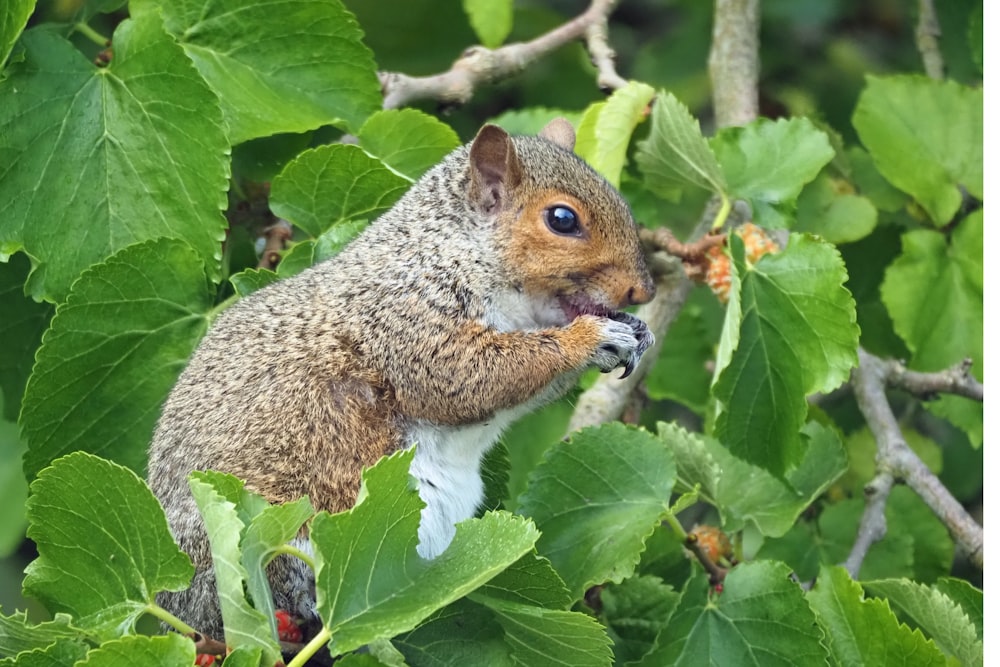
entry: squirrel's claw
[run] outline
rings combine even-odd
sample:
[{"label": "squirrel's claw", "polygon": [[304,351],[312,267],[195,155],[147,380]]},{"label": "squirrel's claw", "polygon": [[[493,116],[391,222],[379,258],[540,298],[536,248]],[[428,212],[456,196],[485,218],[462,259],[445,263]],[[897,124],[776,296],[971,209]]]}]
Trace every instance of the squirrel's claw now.
[{"label": "squirrel's claw", "polygon": [[636,358],[633,354],[629,359],[624,366],[624,370],[622,374],[618,379],[624,379],[631,375],[634,370],[636,366]]}]

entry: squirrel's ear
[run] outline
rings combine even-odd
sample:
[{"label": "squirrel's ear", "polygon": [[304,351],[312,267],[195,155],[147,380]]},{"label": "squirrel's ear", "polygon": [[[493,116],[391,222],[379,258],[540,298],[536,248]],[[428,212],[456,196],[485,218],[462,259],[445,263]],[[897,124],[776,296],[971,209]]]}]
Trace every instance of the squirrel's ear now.
[{"label": "squirrel's ear", "polygon": [[520,184],[522,177],[522,167],[511,138],[504,130],[495,125],[487,124],[479,131],[470,149],[470,199],[473,205],[488,213],[493,212],[503,204],[505,196]]},{"label": "squirrel's ear", "polygon": [[575,131],[571,123],[563,117],[557,117],[551,121],[540,131],[539,136],[552,142],[564,148],[569,151],[574,151],[576,137]]}]

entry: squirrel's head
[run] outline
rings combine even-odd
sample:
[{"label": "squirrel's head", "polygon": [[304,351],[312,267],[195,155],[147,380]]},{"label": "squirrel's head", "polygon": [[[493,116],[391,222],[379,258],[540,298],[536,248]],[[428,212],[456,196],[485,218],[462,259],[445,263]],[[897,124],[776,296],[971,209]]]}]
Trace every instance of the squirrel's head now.
[{"label": "squirrel's head", "polygon": [[648,302],[655,290],[646,265],[630,209],[618,191],[574,153],[575,133],[569,122],[559,117],[548,124],[537,136],[512,136],[495,125],[483,126],[469,149],[469,196],[472,207],[495,220],[497,246],[512,283],[527,296],[557,313],[555,320],[567,322],[582,314],[604,315],[627,306]]}]

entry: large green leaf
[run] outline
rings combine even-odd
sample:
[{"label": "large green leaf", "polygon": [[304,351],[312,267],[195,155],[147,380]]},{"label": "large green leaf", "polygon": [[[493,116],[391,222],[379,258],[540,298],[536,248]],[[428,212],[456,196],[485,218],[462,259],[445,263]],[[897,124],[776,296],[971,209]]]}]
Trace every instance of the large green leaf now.
[{"label": "large green leaf", "polygon": [[983,199],[983,89],[969,88],[950,80],[938,81],[918,76],[901,76],[881,77],[869,76],[856,108],[852,121],[862,141],[871,154],[879,170],[893,185],[914,197],[924,208],[938,226],[947,224],[960,209],[962,197],[959,185],[979,199]]},{"label": "large green leaf", "polygon": [[76,452],[59,459],[40,473],[32,485],[27,507],[29,522],[28,535],[37,545],[39,557],[28,566],[24,583],[25,593],[42,601],[50,612],[65,612],[73,615],[75,624],[104,639],[112,638],[130,630],[138,617],[153,603],[156,592],[182,590],[189,583],[194,571],[188,556],[177,547],[169,531],[163,510],[147,486],[131,470],[84,452]]},{"label": "large green leaf", "polygon": [[863,238],[872,232],[877,222],[878,213],[871,201],[865,197],[854,194],[850,185],[845,181],[822,175],[813,182],[805,186],[798,201],[795,230],[815,234],[834,244],[851,242]]},{"label": "large green leaf", "polygon": [[501,45],[509,34],[513,25],[513,0],[462,0],[462,6],[469,18],[469,22],[484,46],[491,48],[495,48]]},{"label": "large green leaf", "polygon": [[382,110],[370,116],[358,133],[359,144],[367,152],[413,182],[459,145],[459,138],[452,128],[434,117],[414,109]]},{"label": "large green leaf", "polygon": [[169,633],[161,636],[128,636],[117,640],[106,642],[88,653],[86,659],[78,663],[79,667],[132,667],[139,664],[150,667],[175,667],[194,664],[195,646],[193,641],[176,633]]},{"label": "large green leaf", "polygon": [[72,619],[66,614],[56,614],[53,620],[36,624],[28,621],[26,610],[9,616],[0,613],[0,657],[13,657],[22,652],[45,648],[58,641],[81,640],[84,635],[83,631],[72,626]]},{"label": "large green leaf", "polygon": [[14,658],[0,659],[0,667],[72,667],[85,657],[88,646],[82,642],[66,640],[59,640],[42,648],[36,648],[21,653]]},{"label": "large green leaf", "polygon": [[731,299],[739,298],[741,309],[739,340],[728,364],[720,372],[712,393],[721,402],[714,426],[714,435],[737,456],[782,476],[785,470],[800,460],[803,449],[799,433],[805,421],[808,394],[833,390],[848,379],[852,367],[856,364],[859,334],[852,297],[844,286],[847,276],[841,258],[832,246],[814,237],[792,234],[783,253],[765,255],[755,265],[744,261],[739,236],[731,235],[734,272],[740,273],[740,294],[732,294]]},{"label": "large green leaf", "polygon": [[622,171],[626,164],[626,154],[634,129],[644,119],[655,92],[650,85],[633,81],[616,90],[607,100],[594,107],[594,115],[588,110],[589,123],[582,125],[576,148],[576,152],[613,185],[618,188]]},{"label": "large green leaf", "polygon": [[20,409],[22,397],[35,355],[54,309],[50,304],[36,302],[24,296],[24,284],[30,271],[30,262],[24,254],[19,253],[0,265],[0,304],[4,317],[0,322],[0,349],[5,351],[0,357],[0,390],[2,390],[3,406],[2,416],[12,421],[17,419]]},{"label": "large green leaf", "polygon": [[980,641],[984,639],[983,620],[983,591],[971,585],[967,580],[950,577],[943,577],[936,582],[934,587],[959,605],[976,627],[977,636]]},{"label": "large green leaf", "polygon": [[392,642],[403,654],[409,667],[466,667],[474,665],[488,665],[492,667],[515,667],[515,663],[505,640],[505,633],[492,610],[467,598],[462,598],[435,613],[413,630],[393,638]]},{"label": "large green leaf", "polygon": [[2,69],[15,42],[24,28],[35,6],[35,0],[7,0],[0,10],[0,69]]},{"label": "large green leaf", "polygon": [[332,227],[358,218],[371,219],[388,209],[408,188],[410,182],[391,171],[382,163],[366,154],[360,147],[350,145],[333,144],[306,151],[289,163],[273,181],[270,206],[274,214],[285,219],[314,237],[318,237]]},{"label": "large green leaf", "polygon": [[[966,217],[953,231],[950,240],[943,234],[929,230],[913,230],[903,235],[903,252],[886,271],[881,294],[897,332],[913,354],[909,364],[914,370],[937,371],[959,362],[967,357],[973,359],[972,374],[983,379],[983,334],[984,320],[983,297],[984,278],[983,211],[979,210]],[[979,403],[951,395],[931,404],[931,409],[951,420],[966,431],[975,446],[983,442],[983,406]]]},{"label": "large green leaf", "polygon": [[317,608],[325,626],[332,633],[331,650],[337,656],[380,638],[388,638],[411,629],[430,614],[481,586],[529,551],[538,537],[538,532],[528,520],[502,512],[489,512],[482,518],[461,522],[449,547],[435,559],[425,560],[416,553],[417,529],[423,504],[413,488],[408,473],[414,450],[410,449],[390,456],[363,474],[362,500],[352,510],[335,515],[320,512],[312,522],[310,535],[317,558]]},{"label": "large green leaf", "polygon": [[644,667],[703,665],[782,665],[798,667],[827,664],[826,653],[821,644],[822,633],[798,583],[791,580],[791,570],[782,564],[768,561],[759,561],[741,564],[727,575],[721,595],[710,594],[707,577],[697,574],[689,580],[677,609],[657,640],[658,646],[639,663]]},{"label": "large green leaf", "polygon": [[654,646],[656,638],[665,626],[680,600],[681,595],[657,577],[648,575],[628,578],[620,584],[613,584],[603,587],[600,593],[601,612],[600,617],[614,641],[614,651],[617,665],[640,659]]},{"label": "large green leaf", "polygon": [[176,37],[205,79],[219,95],[233,144],[278,133],[301,132],[332,123],[356,131],[368,116],[381,107],[381,95],[372,53],[362,41],[363,34],[352,14],[337,0],[295,0],[279,4],[266,0],[181,0],[165,3],[154,0],[138,0],[129,6],[134,15],[162,13],[166,29]]},{"label": "large green leaf", "polygon": [[[231,647],[247,646],[262,649],[269,665],[281,658],[272,623],[262,610],[250,605],[244,592],[250,578],[244,566],[240,547],[241,533],[245,527],[235,504],[228,499],[225,487],[221,491],[212,483],[220,477],[195,471],[189,478],[189,485],[205,525],[211,548],[213,565],[224,627],[226,644]],[[260,595],[259,581],[251,591]],[[265,586],[265,590],[270,597],[269,588]]]},{"label": "large green leaf", "polygon": [[861,585],[851,579],[847,571],[840,567],[823,567],[813,589],[807,593],[807,598],[825,630],[832,653],[841,665],[881,664],[901,667],[932,666],[945,666],[945,658],[935,645],[919,632],[902,625],[884,600],[878,598],[864,599]]},{"label": "large green leaf", "polygon": [[114,34],[115,58],[107,68],[94,68],[73,45],[48,30],[34,29],[24,33],[25,61],[13,64],[0,84],[0,136],[4,137],[0,161],[0,256],[22,249],[33,259],[34,268],[25,291],[35,297],[60,302],[82,270],[132,243],[162,236],[184,238],[204,258],[212,276],[217,276],[226,222],[220,211],[226,204],[229,148],[217,99],[154,14],[121,23]]},{"label": "large green leaf", "polygon": [[75,284],[66,302],[59,306],[37,354],[37,361],[26,391],[21,418],[22,434],[30,448],[25,458],[25,472],[30,479],[51,460],[68,451],[85,450],[114,459],[137,471],[144,471],[147,449],[161,405],[207,326],[212,301],[202,259],[185,242],[161,239],[131,246],[87,270]]},{"label": "large green leaf", "polygon": [[590,586],[610,581],[620,582],[632,573],[643,549],[644,541],[668,509],[676,472],[672,456],[663,443],[646,431],[630,428],[619,422],[579,431],[567,441],[559,442],[547,451],[544,460],[532,473],[527,491],[519,498],[518,512],[532,517],[542,532],[537,551],[549,559],[576,599]]},{"label": "large green leaf", "polygon": [[804,510],[843,473],[848,463],[837,435],[830,429],[811,421],[803,430],[806,446],[802,462],[783,478],[776,477],[766,470],[742,461],[713,439],[689,432],[673,424],[659,423],[659,434],[673,453],[678,469],[678,491],[697,490],[702,499],[714,505],[721,515],[724,529],[731,531],[739,530],[750,524],[755,525],[763,535],[775,537],[785,534]]},{"label": "large green leaf", "polygon": [[671,94],[660,92],[653,103],[651,129],[647,139],[639,143],[636,159],[648,187],[657,193],[669,199],[674,199],[679,196],[681,187],[689,185],[720,194],[727,192],[726,177],[708,142],[702,135],[699,124],[687,108]]},{"label": "large green leaf", "polygon": [[795,201],[804,185],[816,178],[823,166],[833,159],[834,153],[826,133],[818,129],[805,118],[775,120],[759,119],[745,126],[724,129],[712,139],[711,145],[725,175],[730,197],[747,200],[752,206],[754,223],[765,228],[783,228],[791,224]]},{"label": "large green leaf", "polygon": [[955,657],[966,667],[981,667],[983,663],[983,642],[978,638],[975,624],[966,614],[962,607],[940,590],[905,579],[887,579],[862,582],[866,591],[887,599],[893,608],[903,613],[929,635],[942,650]]}]

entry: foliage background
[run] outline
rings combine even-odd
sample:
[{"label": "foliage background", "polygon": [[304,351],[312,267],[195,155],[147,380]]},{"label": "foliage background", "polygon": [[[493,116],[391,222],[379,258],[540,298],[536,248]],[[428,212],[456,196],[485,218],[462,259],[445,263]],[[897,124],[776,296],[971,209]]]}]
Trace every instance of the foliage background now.
[{"label": "foliage background", "polygon": [[[852,116],[869,74],[923,71],[913,35],[917,3],[898,1],[778,0],[762,2],[760,109],[764,117],[807,116],[834,129],[849,146],[859,142]],[[622,2],[612,21],[610,40],[618,54],[618,69],[626,76],[672,92],[700,118],[705,135],[714,134],[706,63],[711,37],[713,4],[699,0],[648,1]],[[379,68],[416,75],[444,71],[468,45],[479,41],[459,3],[424,0],[386,4],[352,0],[344,4],[356,15]],[[583,48],[573,43],[543,59],[515,78],[479,89],[470,104],[445,110],[428,101],[414,106],[444,119],[465,142],[485,120],[524,108],[582,109],[604,97],[594,86],[593,69]],[[657,421],[677,420],[698,430],[711,376],[705,365],[715,354],[703,341],[717,338],[724,311],[706,289],[698,289],[670,334],[665,359],[649,379],[651,399],[638,419],[655,432]],[[902,231],[913,227],[913,211],[901,207],[894,213],[880,213],[879,227],[865,238],[841,245],[861,323],[862,345],[875,354],[908,359],[907,345],[896,335],[880,298],[879,288],[887,266],[902,251]],[[957,498],[982,521],[983,467],[981,448],[972,446],[966,434],[902,394],[892,396],[911,442]],[[871,476],[873,444],[851,395],[842,392],[825,399],[821,408],[846,437],[851,466],[847,476],[829,492],[834,502],[856,493]],[[515,498],[526,486],[529,472],[543,456],[542,444],[555,441],[563,432],[572,404],[563,401],[519,426],[506,439],[511,452],[510,495]],[[969,18],[983,3],[959,0],[938,3],[942,53],[951,79],[974,86],[982,82],[974,47],[969,49]],[[23,518],[5,514],[0,521],[0,547],[10,554],[0,564],[0,604],[5,610],[24,606],[18,595],[23,567],[34,555],[30,542],[22,541]],[[666,223],[682,238],[700,217],[707,195],[689,194],[676,204],[652,199],[626,182],[622,186],[631,197],[639,220],[654,227]],[[510,41],[533,38],[581,11],[580,2],[516,2]],[[3,506],[21,506],[24,489],[19,481],[21,448],[12,410],[5,410],[6,421],[0,422],[0,490]],[[233,170],[262,181],[272,178],[279,168],[274,141],[263,138],[235,147]],[[791,560],[801,553],[800,574],[815,571],[814,555],[805,547],[811,537],[796,530],[785,540],[761,546],[760,555]],[[30,24],[73,16],[81,9],[76,2],[40,2]],[[934,550],[934,535],[918,549],[929,561],[913,563],[914,572],[937,573],[950,556]],[[282,137],[283,146],[295,151],[336,138],[336,132],[328,128],[296,138]],[[34,350],[5,350],[4,369],[29,366]],[[103,34],[110,34],[121,13],[96,14],[90,23]],[[981,573],[958,559],[955,573],[981,586]],[[91,59],[101,49],[77,33],[72,40]],[[906,500],[897,500],[897,521],[913,520]],[[696,507],[684,516],[685,522],[714,519]],[[685,383],[677,383],[671,368],[685,368]],[[6,402],[19,395],[16,387],[4,386]],[[246,241],[233,252],[252,253]],[[508,123],[529,122],[507,115]],[[19,304],[13,291],[3,297]]]}]

